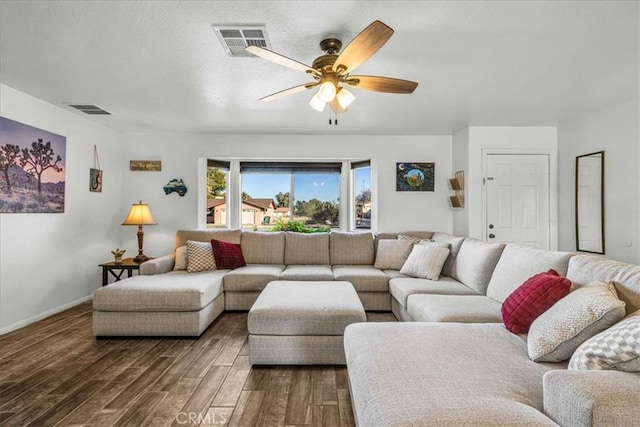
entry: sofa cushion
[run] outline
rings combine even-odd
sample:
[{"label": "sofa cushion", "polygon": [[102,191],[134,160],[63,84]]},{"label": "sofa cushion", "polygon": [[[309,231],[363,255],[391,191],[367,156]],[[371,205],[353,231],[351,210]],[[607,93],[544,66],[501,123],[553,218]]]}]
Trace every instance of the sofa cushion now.
[{"label": "sofa cushion", "polygon": [[209,242],[187,241],[187,271],[190,273],[210,270],[214,270],[216,268],[211,243]]},{"label": "sofa cushion", "polygon": [[452,266],[451,276],[481,294],[486,294],[487,287],[493,272],[502,252],[504,245],[499,243],[488,243],[473,239],[467,238],[463,242]]},{"label": "sofa cushion", "polygon": [[534,321],[529,331],[528,338],[528,349],[531,360],[538,362],[557,362],[569,359],[577,348],[586,340],[611,326],[623,317],[625,312],[624,303],[617,298],[612,284],[604,282],[597,282],[591,285],[580,287],[559,301]]},{"label": "sofa cushion", "polygon": [[425,239],[408,235],[402,234],[397,235],[397,240],[406,241],[408,241],[415,245],[416,244],[431,242],[433,240],[429,239]]},{"label": "sofa cushion", "polygon": [[291,232],[285,232],[285,265],[326,265],[330,264],[329,249],[329,233],[314,233],[310,234]]},{"label": "sofa cushion", "polygon": [[242,250],[245,260],[249,264],[269,264],[284,265],[285,241],[285,232],[258,232],[246,231],[242,233]]},{"label": "sofa cushion", "polygon": [[420,322],[447,322],[470,323],[500,323],[502,320],[500,312],[500,304],[494,300],[482,295],[445,295],[423,294],[413,294],[408,297],[407,302],[407,310],[413,321]]},{"label": "sofa cushion", "polygon": [[529,329],[534,320],[547,310],[554,304],[569,293],[571,288],[571,282],[564,277],[560,277],[556,271],[552,269],[547,272],[536,274],[528,279],[507,298],[502,305],[501,309],[503,322],[509,331],[515,333],[526,333]]},{"label": "sofa cushion", "polygon": [[344,340],[352,402],[358,425],[382,427],[391,426],[460,426],[464,425],[523,426],[550,426],[555,424],[541,412],[543,408],[542,376],[551,368],[542,364],[535,364],[528,359],[526,344],[519,336],[511,334],[501,324],[413,323],[370,322],[348,325],[345,331]]},{"label": "sofa cushion", "polygon": [[439,232],[433,233],[431,238],[434,242],[445,243],[449,244],[450,253],[444,265],[442,270],[442,274],[452,277],[453,266],[454,262],[465,239],[465,237],[458,237],[445,233]]},{"label": "sofa cushion", "polygon": [[391,294],[398,302],[401,306],[406,308],[408,296],[414,294],[432,294],[455,295],[478,295],[477,292],[459,282],[452,278],[443,276],[438,281],[434,281],[427,279],[423,279],[404,277],[393,278],[389,280],[389,289]]},{"label": "sofa cushion", "polygon": [[233,269],[246,266],[246,264],[240,244],[231,243],[218,240],[212,238],[211,243],[213,251],[216,268],[221,269]]},{"label": "sofa cushion", "polygon": [[383,271],[376,269],[372,266],[360,265],[334,265],[332,267],[334,280],[339,281],[346,281],[351,283],[357,292],[389,292],[389,277]]},{"label": "sofa cushion", "polygon": [[640,372],[640,310],[611,327],[587,340],[575,351],[570,360],[568,368],[580,370],[602,370],[609,369]]},{"label": "sofa cushion", "polygon": [[93,306],[94,310],[119,312],[126,311],[142,312],[189,311],[199,311],[207,305],[223,292],[223,278],[229,270],[217,270],[192,273],[184,271],[174,271],[160,275],[144,276],[135,276],[119,281],[98,289],[94,292]]},{"label": "sofa cushion", "polygon": [[408,276],[434,280],[438,280],[443,266],[450,252],[447,244],[432,242],[426,242],[414,245],[412,251],[400,270],[400,273]]},{"label": "sofa cushion", "polygon": [[411,252],[414,243],[406,240],[385,239],[383,240],[379,240],[376,252],[374,267],[380,269],[385,269],[400,270]]},{"label": "sofa cushion", "polygon": [[175,252],[175,260],[173,270],[177,271],[182,270],[187,270],[187,247],[185,244],[184,246],[178,247]]},{"label": "sofa cushion", "polygon": [[209,242],[213,239],[221,240],[232,243],[241,243],[242,230],[238,229],[229,230],[225,229],[215,229],[211,230],[177,230],[175,238],[175,248],[186,245],[187,240],[205,242]]},{"label": "sofa cushion", "polygon": [[595,280],[610,281],[614,282],[617,294],[620,299],[626,303],[626,314],[631,314],[640,308],[640,265],[635,265],[617,261],[610,260],[602,257],[590,255],[577,255],[570,258],[567,274],[567,278],[571,280],[574,285],[585,285]]},{"label": "sofa cushion", "polygon": [[491,277],[487,290],[486,295],[500,302],[504,302],[507,297],[527,279],[535,274],[552,269],[559,273],[560,276],[565,276],[567,271],[569,260],[572,254],[565,252],[550,251],[511,244],[507,244],[503,251]]},{"label": "sofa cushion", "polygon": [[334,231],[329,234],[330,265],[372,265],[374,262],[374,244],[373,235],[368,232],[340,232]]},{"label": "sofa cushion", "polygon": [[232,292],[258,292],[263,290],[267,283],[275,280],[279,280],[281,274],[285,266],[274,265],[270,265],[251,264],[244,267],[241,267],[231,271],[224,277],[224,290]]},{"label": "sofa cushion", "polygon": [[288,265],[280,275],[280,280],[309,281],[328,281],[333,280],[333,272],[330,265]]}]

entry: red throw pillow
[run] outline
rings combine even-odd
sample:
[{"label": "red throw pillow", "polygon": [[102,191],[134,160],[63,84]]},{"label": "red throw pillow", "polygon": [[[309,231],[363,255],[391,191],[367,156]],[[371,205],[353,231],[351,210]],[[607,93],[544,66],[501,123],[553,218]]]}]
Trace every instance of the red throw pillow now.
[{"label": "red throw pillow", "polygon": [[508,330],[514,333],[527,333],[533,321],[563,297],[569,294],[571,286],[571,282],[565,277],[560,277],[556,271],[552,269],[544,273],[539,273],[529,278],[511,294],[510,294],[504,302],[501,309],[504,324]]},{"label": "red throw pillow", "polygon": [[232,269],[247,266],[242,253],[241,245],[218,240],[212,238],[211,243],[215,261],[216,269]]}]

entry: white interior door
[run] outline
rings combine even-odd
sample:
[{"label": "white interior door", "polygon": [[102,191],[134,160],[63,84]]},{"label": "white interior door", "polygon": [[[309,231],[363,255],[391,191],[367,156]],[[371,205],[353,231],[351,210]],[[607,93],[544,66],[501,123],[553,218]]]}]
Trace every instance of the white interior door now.
[{"label": "white interior door", "polygon": [[544,249],[550,249],[550,199],[549,176],[549,156],[545,154],[487,154],[485,158],[486,162],[484,182],[485,188],[485,221],[483,235],[484,241],[512,243]]}]

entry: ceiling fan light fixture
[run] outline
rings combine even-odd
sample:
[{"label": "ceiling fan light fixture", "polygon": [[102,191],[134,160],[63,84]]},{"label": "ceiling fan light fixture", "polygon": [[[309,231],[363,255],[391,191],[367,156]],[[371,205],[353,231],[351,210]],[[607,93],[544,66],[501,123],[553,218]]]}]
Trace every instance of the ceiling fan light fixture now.
[{"label": "ceiling fan light fixture", "polygon": [[334,83],[330,81],[326,81],[321,83],[317,94],[320,100],[324,102],[331,102],[336,96],[337,89]]},{"label": "ceiling fan light fixture", "polygon": [[339,104],[342,108],[346,110],[351,104],[355,99],[355,96],[345,88],[341,87],[338,91],[336,95],[336,98]]},{"label": "ceiling fan light fixture", "polygon": [[310,106],[314,109],[319,112],[321,112],[325,109],[326,102],[321,99],[318,92],[311,99],[309,103]]}]

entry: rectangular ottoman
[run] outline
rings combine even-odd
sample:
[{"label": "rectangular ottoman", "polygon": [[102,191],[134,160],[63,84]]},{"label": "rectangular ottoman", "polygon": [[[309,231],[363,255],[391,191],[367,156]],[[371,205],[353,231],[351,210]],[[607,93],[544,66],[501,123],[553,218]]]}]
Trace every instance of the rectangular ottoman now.
[{"label": "rectangular ottoman", "polygon": [[361,302],[351,283],[342,281],[273,281],[266,286],[250,310],[248,316],[249,346],[250,364],[255,365],[342,365],[346,363],[343,344],[344,329],[351,323],[366,322],[366,315]]}]

